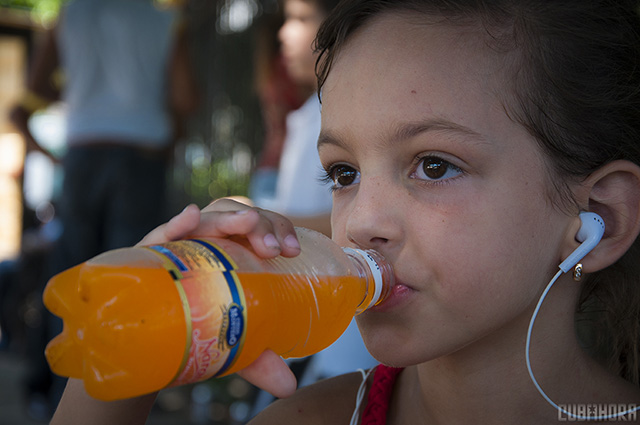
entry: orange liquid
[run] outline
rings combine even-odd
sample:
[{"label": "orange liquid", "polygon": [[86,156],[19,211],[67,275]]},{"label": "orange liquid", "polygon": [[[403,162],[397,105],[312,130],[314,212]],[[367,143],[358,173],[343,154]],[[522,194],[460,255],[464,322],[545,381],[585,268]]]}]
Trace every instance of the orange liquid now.
[{"label": "orange liquid", "polygon": [[236,372],[254,361],[267,347],[286,358],[307,356],[318,352],[332,344],[347,328],[359,305],[371,298],[371,294],[365,298],[365,283],[357,277],[311,277],[296,275],[250,273],[237,273],[245,294],[248,312],[248,324],[245,345],[238,359],[228,373]]},{"label": "orange liquid", "polygon": [[[186,316],[204,310],[212,316],[223,314],[220,302],[209,295],[211,285],[226,284],[220,272],[192,274],[186,273],[181,282],[186,291],[190,285],[200,285],[191,296],[200,306],[192,305],[186,314],[178,285],[164,267],[148,268],[80,265],[55,276],[48,284],[44,294],[45,305],[53,313],[63,318],[65,328],[47,347],[46,356],[53,371],[59,375],[83,379],[88,394],[103,400],[126,398],[153,392],[169,386],[178,376],[185,364],[190,325]],[[316,353],[331,344],[345,331],[359,304],[368,303],[364,281],[356,277],[312,277],[293,275],[239,272],[238,276],[246,302],[246,336],[235,360],[224,374],[229,374],[248,366],[268,347],[284,357],[300,357]]]}]

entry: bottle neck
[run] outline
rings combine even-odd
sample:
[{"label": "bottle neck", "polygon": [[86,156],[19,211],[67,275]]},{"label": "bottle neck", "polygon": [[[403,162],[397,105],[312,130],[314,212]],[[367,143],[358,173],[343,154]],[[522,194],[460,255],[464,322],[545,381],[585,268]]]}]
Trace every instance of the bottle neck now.
[{"label": "bottle neck", "polygon": [[363,278],[366,283],[366,292],[363,300],[356,310],[356,315],[372,307],[381,303],[389,294],[395,283],[395,278],[391,264],[387,262],[381,254],[373,250],[363,250],[351,248],[343,248],[343,250],[353,263],[357,271],[359,277]]}]

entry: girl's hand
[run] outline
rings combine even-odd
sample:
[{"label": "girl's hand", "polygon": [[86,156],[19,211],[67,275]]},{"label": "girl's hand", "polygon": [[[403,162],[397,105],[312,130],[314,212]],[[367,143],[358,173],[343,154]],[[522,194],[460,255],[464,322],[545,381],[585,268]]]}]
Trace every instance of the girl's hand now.
[{"label": "girl's hand", "polygon": [[[190,205],[168,222],[158,227],[142,239],[138,245],[154,244],[191,237],[246,237],[255,253],[265,259],[280,255],[291,257],[299,254],[300,248],[293,226],[289,220],[276,213],[251,207],[247,205],[227,198],[223,198],[212,203],[200,211],[196,205]],[[279,398],[291,396],[296,388],[296,379],[286,363],[274,352],[267,350],[252,364],[237,374],[253,384]]]},{"label": "girl's hand", "polygon": [[247,239],[255,253],[259,256],[265,258],[270,258],[280,255],[291,257],[300,254],[300,246],[297,240],[293,225],[288,219],[276,213],[252,207],[228,198],[224,198],[215,201],[200,211],[196,205],[189,205],[179,214],[166,223],[155,229],[141,240],[137,245],[146,245],[159,243],[191,237],[208,237],[223,238],[233,236],[241,236]]}]

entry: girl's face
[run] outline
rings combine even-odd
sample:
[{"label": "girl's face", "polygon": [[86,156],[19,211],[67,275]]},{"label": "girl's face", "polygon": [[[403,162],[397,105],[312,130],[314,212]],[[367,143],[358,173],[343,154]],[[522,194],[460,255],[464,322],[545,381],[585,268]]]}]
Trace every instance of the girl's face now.
[{"label": "girl's face", "polygon": [[510,334],[523,340],[527,322],[540,292],[560,264],[560,245],[569,230],[570,218],[551,205],[543,157],[531,135],[508,117],[503,101],[509,86],[508,55],[496,52],[485,45],[486,32],[480,27],[418,24],[397,15],[378,17],[355,33],[336,59],[323,90],[322,131],[318,142],[321,160],[335,184],[332,223],[335,241],[343,245],[377,249],[393,263],[398,283],[388,301],[358,317],[361,331],[371,354],[387,364],[406,365],[422,362]]},{"label": "girl's face", "polygon": [[284,5],[285,22],[278,33],[282,48],[282,52],[288,72],[295,82],[304,86],[314,87],[316,81],[315,74],[315,66],[316,56],[313,51],[312,43],[325,15],[314,1],[306,0],[285,0]]}]

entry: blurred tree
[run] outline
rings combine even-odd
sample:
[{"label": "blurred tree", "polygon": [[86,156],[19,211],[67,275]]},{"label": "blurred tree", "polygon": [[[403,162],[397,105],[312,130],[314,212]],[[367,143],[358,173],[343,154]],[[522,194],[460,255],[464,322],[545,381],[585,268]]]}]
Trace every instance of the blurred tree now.
[{"label": "blurred tree", "polygon": [[61,6],[65,0],[0,0],[0,7],[5,8],[18,9],[30,11],[32,20],[37,23],[44,26],[48,26],[55,21]]}]

